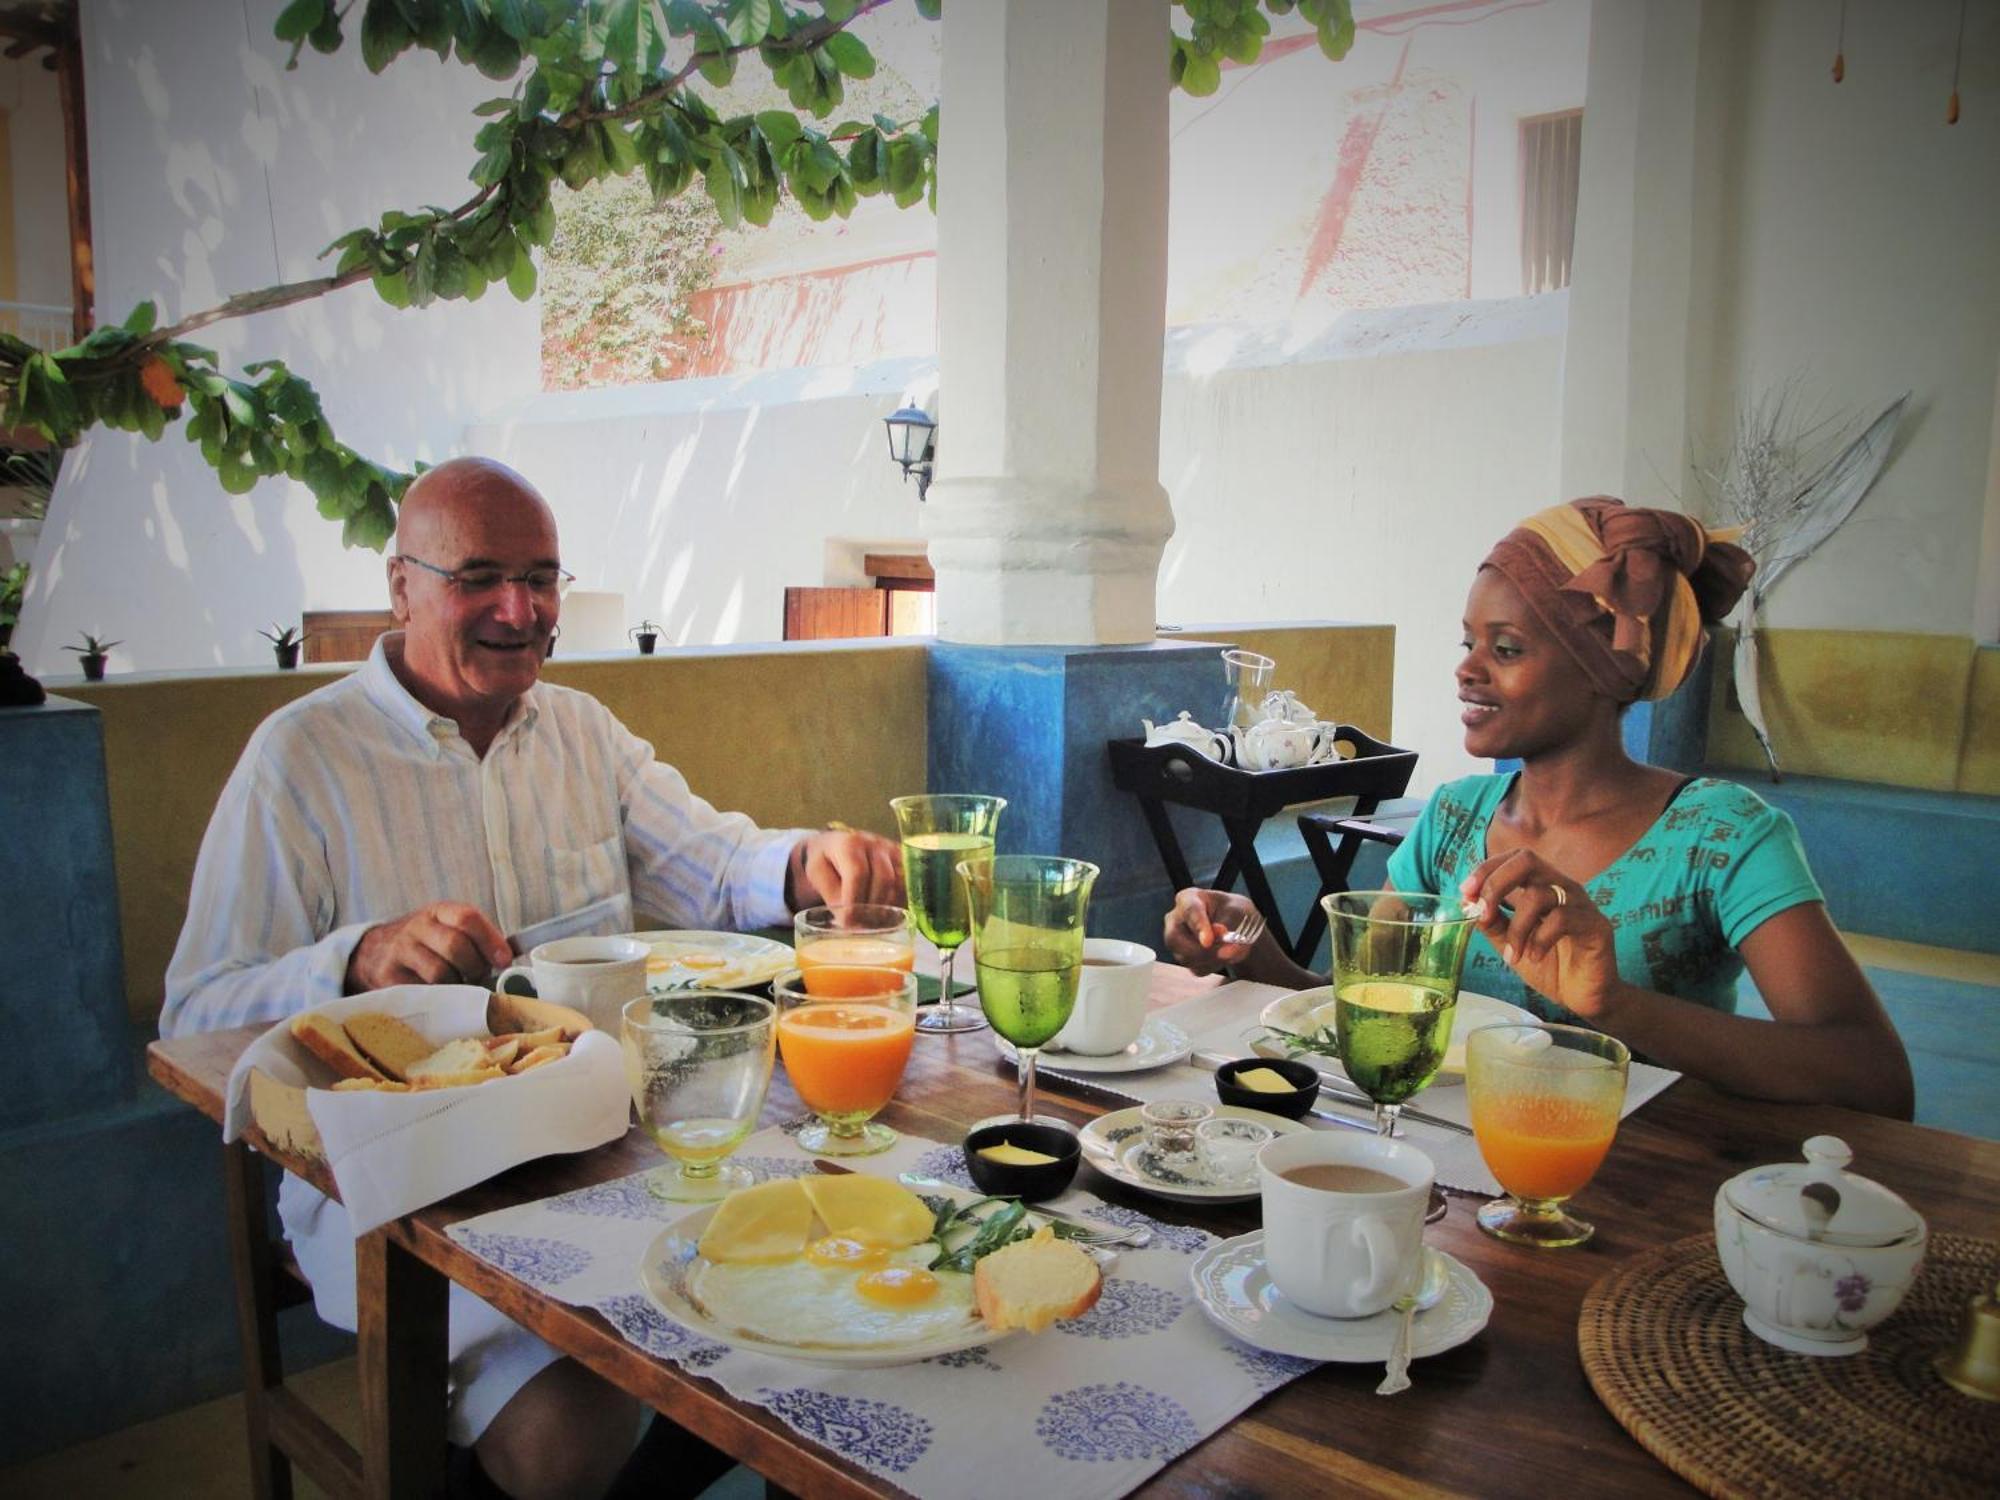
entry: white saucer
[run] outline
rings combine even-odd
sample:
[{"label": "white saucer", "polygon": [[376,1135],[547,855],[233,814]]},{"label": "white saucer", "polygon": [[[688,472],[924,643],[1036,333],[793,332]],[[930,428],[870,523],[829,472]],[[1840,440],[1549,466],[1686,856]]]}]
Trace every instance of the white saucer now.
[{"label": "white saucer", "polygon": [[[1044,1048],[1040,1054],[1039,1070],[1073,1074],[1134,1072],[1159,1068],[1182,1061],[1192,1053],[1195,1045],[1188,1033],[1178,1026],[1160,1019],[1146,1021],[1140,1037],[1121,1051],[1106,1055],[1092,1055]],[[1003,1055],[1011,1060],[1018,1054],[1014,1045],[996,1035],[996,1044]]]},{"label": "white saucer", "polygon": [[[1090,1121],[1078,1133],[1084,1161],[1101,1173],[1124,1186],[1175,1201],[1212,1203],[1248,1201],[1259,1197],[1259,1186],[1254,1167],[1245,1179],[1231,1182],[1165,1181],[1145,1171],[1143,1165],[1132,1159],[1143,1145],[1142,1106],[1108,1112]],[[1246,1118],[1262,1123],[1279,1135],[1298,1133],[1309,1128],[1301,1123],[1267,1113],[1234,1106],[1219,1105],[1214,1108],[1217,1118]]]},{"label": "white saucer", "polygon": [[[1197,1258],[1190,1271],[1194,1295],[1209,1319],[1231,1336],[1266,1351],[1325,1361],[1360,1363],[1385,1361],[1393,1343],[1398,1315],[1391,1310],[1367,1318],[1333,1319],[1307,1313],[1287,1301],[1271,1281],[1264,1263],[1262,1230],[1219,1242]],[[1427,1357],[1464,1343],[1486,1327],[1494,1303],[1490,1292],[1472,1271],[1448,1253],[1433,1251],[1445,1265],[1449,1281],[1438,1304],[1415,1315],[1411,1336],[1411,1357]]]}]

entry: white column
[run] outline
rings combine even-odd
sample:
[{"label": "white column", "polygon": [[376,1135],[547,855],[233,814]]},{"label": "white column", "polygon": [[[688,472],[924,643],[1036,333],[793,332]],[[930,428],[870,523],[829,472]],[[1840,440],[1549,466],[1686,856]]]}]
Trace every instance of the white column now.
[{"label": "white column", "polygon": [[1638,504],[1675,505],[1688,460],[1690,343],[1703,343],[1708,322],[1696,292],[1698,217],[1712,210],[1697,191],[1696,166],[1712,147],[1713,122],[1702,117],[1697,86],[1706,5],[1694,0],[1594,0],[1568,329],[1565,347],[1561,478],[1563,499],[1605,492]]},{"label": "white column", "polygon": [[949,7],[944,23],[938,219],[940,368],[938,469],[925,512],[942,639],[975,644],[1085,644],[1151,641],[1158,565],[1173,519],[1158,476],[1168,205],[1168,21],[1159,0],[983,0]]}]

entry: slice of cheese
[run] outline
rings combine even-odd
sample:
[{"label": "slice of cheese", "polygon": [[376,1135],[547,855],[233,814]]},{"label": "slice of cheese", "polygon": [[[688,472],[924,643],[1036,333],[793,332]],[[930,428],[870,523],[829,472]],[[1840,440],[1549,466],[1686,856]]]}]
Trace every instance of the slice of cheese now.
[{"label": "slice of cheese", "polygon": [[722,1201],[698,1243],[699,1253],[712,1263],[762,1263],[785,1260],[803,1253],[812,1225],[813,1207],[797,1179],[779,1179],[739,1190]]},{"label": "slice of cheese", "polygon": [[798,1179],[814,1210],[831,1235],[853,1238],[873,1247],[893,1249],[921,1243],[931,1236],[936,1217],[920,1198],[895,1182],[858,1173]]},{"label": "slice of cheese", "polygon": [[999,1164],[1018,1166],[1035,1166],[1055,1163],[1059,1158],[1005,1142],[982,1148],[976,1153],[981,1157]]},{"label": "slice of cheese", "polygon": [[1238,1086],[1253,1092],[1274,1094],[1296,1092],[1299,1087],[1272,1068],[1259,1067],[1242,1071],[1234,1075],[1233,1082]]}]

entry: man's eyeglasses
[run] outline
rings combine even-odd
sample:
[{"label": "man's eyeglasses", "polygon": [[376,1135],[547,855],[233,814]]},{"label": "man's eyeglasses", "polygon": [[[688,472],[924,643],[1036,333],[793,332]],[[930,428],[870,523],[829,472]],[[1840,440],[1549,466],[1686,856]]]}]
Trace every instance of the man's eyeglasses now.
[{"label": "man's eyeglasses", "polygon": [[524,584],[532,594],[542,597],[561,597],[574,581],[574,575],[559,567],[538,567],[514,575],[495,567],[472,567],[447,569],[407,554],[397,553],[394,560],[416,566],[443,578],[462,597],[479,597],[491,594],[508,584]]}]

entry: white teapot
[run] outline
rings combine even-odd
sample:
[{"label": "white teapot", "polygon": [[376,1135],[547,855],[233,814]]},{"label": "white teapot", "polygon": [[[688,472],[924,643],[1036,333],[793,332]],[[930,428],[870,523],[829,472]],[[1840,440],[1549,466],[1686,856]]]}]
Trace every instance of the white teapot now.
[{"label": "white teapot", "polygon": [[1845,1171],[1853,1153],[1839,1138],[1818,1135],[1804,1142],[1805,1161],[1752,1168],[1723,1183],[1713,1203],[1717,1254],[1730,1285],[1744,1301],[1743,1323],[1762,1339],[1790,1352],[1818,1355],[1849,1355],[1867,1347],[1866,1330],[1893,1314],[1919,1271],[1928,1238],[1925,1222],[1901,1197],[1876,1183]]},{"label": "white teapot", "polygon": [[1221,734],[1207,729],[1192,720],[1190,712],[1183,710],[1174,721],[1157,726],[1149,719],[1141,719],[1145,732],[1144,744],[1148,747],[1176,744],[1184,745],[1211,759],[1227,765],[1230,758],[1230,741]]},{"label": "white teapot", "polygon": [[1249,771],[1265,771],[1298,768],[1312,763],[1320,749],[1322,736],[1318,725],[1293,724],[1282,719],[1269,718],[1245,728],[1238,727],[1233,730],[1236,764]]}]

